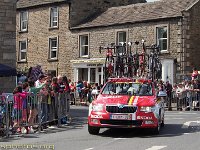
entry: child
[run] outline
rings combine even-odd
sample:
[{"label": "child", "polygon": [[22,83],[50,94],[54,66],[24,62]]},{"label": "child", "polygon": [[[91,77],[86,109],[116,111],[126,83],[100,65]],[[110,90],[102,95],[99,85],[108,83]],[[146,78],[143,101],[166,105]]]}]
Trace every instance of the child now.
[{"label": "child", "polygon": [[14,100],[13,113],[12,111],[13,115],[13,123],[14,121],[13,128],[13,133],[14,131],[15,133],[17,129],[18,128],[19,130],[16,132],[19,132],[19,133],[21,132],[21,128],[19,128],[18,127],[19,127],[22,122],[22,112],[23,100],[26,96],[26,94],[22,94],[22,88],[21,86],[17,86],[14,90],[13,92],[14,96]]},{"label": "child", "polygon": [[[56,98],[58,95],[59,90],[60,92],[60,88],[58,82],[58,80],[55,76],[54,78],[53,76],[51,85],[52,93],[51,91],[52,98],[51,96],[52,104],[53,118],[54,119],[56,119],[57,121],[58,117],[58,111],[57,113],[58,109],[58,102]],[[56,122],[52,122],[55,124],[56,124]]]},{"label": "child", "polygon": [[[28,111],[27,108],[28,110],[27,105],[27,98],[23,98],[23,102],[22,106],[23,104],[22,108],[23,106],[22,115],[22,119],[24,123],[27,123],[28,119],[27,121],[28,112],[27,114]],[[26,81],[22,86],[23,90],[22,93],[27,95],[28,94],[29,86],[28,88],[28,84]]]},{"label": "child", "polygon": [[39,87],[35,87],[35,83],[33,79],[31,78],[29,78],[28,81],[29,89],[29,93],[33,94],[29,96],[30,104],[30,109],[28,121],[29,126],[30,126],[27,131],[29,132],[27,133],[31,133],[34,132],[32,128],[33,124],[34,124],[34,120],[35,120],[38,113],[37,102],[38,104],[37,93],[39,93],[42,88],[46,85],[46,79]]}]

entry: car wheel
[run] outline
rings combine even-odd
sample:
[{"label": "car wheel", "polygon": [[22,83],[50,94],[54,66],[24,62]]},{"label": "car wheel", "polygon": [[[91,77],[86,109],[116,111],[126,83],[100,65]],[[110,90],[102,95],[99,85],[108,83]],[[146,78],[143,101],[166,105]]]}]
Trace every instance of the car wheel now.
[{"label": "car wheel", "polygon": [[157,135],[158,134],[160,133],[160,124],[158,123],[157,127],[153,129],[153,134]]},{"label": "car wheel", "polygon": [[164,127],[165,123],[164,125],[164,117],[161,123],[161,127]]},{"label": "car wheel", "polygon": [[100,130],[100,128],[99,127],[95,127],[91,126],[88,124],[88,132],[93,135],[98,135]]},{"label": "car wheel", "polygon": [[153,134],[157,134],[156,135],[160,133],[160,125],[158,125],[155,129],[154,127]]}]

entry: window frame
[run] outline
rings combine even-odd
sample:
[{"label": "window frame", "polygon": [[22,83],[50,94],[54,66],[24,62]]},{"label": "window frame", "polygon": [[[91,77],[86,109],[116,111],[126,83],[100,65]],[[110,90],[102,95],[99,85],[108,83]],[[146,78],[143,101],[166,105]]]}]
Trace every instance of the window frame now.
[{"label": "window frame", "polygon": [[[19,17],[20,21],[20,31],[23,32],[29,31],[28,30],[28,11],[21,11],[20,14],[20,19]],[[22,20],[22,14],[25,13],[26,13],[27,20]],[[23,29],[22,26],[23,28],[23,23],[26,22],[26,28]]]},{"label": "window frame", "polygon": [[[123,40],[123,44],[127,43],[128,35],[128,30],[117,30],[116,33],[116,45],[118,45],[122,46],[121,42],[119,42],[120,37],[119,39],[120,35],[119,37],[120,33],[125,33],[125,38],[126,38],[124,42]],[[123,55],[125,52],[123,48],[121,47],[117,49],[117,53],[119,53],[119,55]],[[127,49],[127,44],[126,47]]]},{"label": "window frame", "polygon": [[[58,28],[59,20],[59,11],[58,7],[51,7],[50,10],[50,18],[48,19],[50,19],[49,23],[49,27],[52,28]],[[57,10],[57,16],[54,16],[52,15],[54,14],[52,10],[56,8]],[[53,21],[53,18],[56,17],[57,18],[56,21]],[[55,27],[53,24],[53,23],[57,22],[55,23],[57,23]]]},{"label": "window frame", "polygon": [[[90,54],[89,49],[89,34],[83,34],[79,35],[79,56],[82,57],[88,58],[89,56],[89,52]],[[82,37],[86,37],[87,35],[88,41],[87,40],[88,44],[86,45],[81,45],[82,41],[81,43]],[[82,55],[83,47],[88,47],[88,54],[86,55]]]},{"label": "window frame", "polygon": [[[26,43],[28,43],[27,39],[25,40],[20,40],[19,43],[19,54],[18,61],[21,62],[26,62],[27,60],[27,52],[28,44]],[[26,49],[21,50],[23,49],[21,49],[22,45],[20,44],[23,42],[25,42],[26,46]],[[25,56],[25,58],[23,59],[21,58],[22,54],[22,53],[26,53]]]},{"label": "window frame", "polygon": [[[47,72],[51,74],[52,77],[56,77],[58,74],[57,75],[57,70],[55,69],[48,69]],[[53,75],[55,72],[55,76]]]},{"label": "window frame", "polygon": [[[161,47],[160,44],[160,40],[166,40],[167,42],[166,46],[167,44],[167,49],[164,50],[163,48],[163,50],[161,49],[160,50],[161,53],[169,52],[169,26],[167,25],[159,25],[161,26],[156,26],[155,32],[156,34],[156,43],[159,47],[160,45],[160,49]],[[167,38],[158,38],[159,36],[159,32],[158,31],[159,29],[163,29],[166,28],[167,32],[166,30],[167,34]]]},{"label": "window frame", "polygon": [[[59,43],[58,39],[59,41],[58,37],[59,36],[55,37],[49,37],[49,60],[58,60],[58,53]],[[57,47],[52,47],[52,41],[55,40],[56,38],[57,43]],[[56,51],[56,57],[52,57],[52,54],[50,54],[54,51]]]},{"label": "window frame", "polygon": [[127,31],[117,31],[117,43],[116,41],[117,45],[118,45],[122,44],[119,42],[120,37],[119,39],[119,34],[121,33],[125,33],[126,34],[125,38],[126,37],[125,43],[127,43]]}]

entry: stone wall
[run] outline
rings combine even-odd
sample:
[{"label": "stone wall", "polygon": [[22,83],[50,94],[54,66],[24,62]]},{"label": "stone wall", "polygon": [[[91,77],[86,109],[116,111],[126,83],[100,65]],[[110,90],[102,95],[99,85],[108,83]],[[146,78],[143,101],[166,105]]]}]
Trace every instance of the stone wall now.
[{"label": "stone wall", "polygon": [[184,69],[185,73],[190,73],[192,72],[192,68],[195,67],[199,70],[200,70],[200,61],[197,60],[199,60],[200,52],[200,46],[199,42],[200,38],[200,25],[199,27],[200,21],[200,2],[196,2],[198,3],[192,7],[189,11],[184,13],[184,17],[183,32],[185,32],[185,36],[183,37],[184,43],[183,47],[184,49],[185,63],[185,67]]},{"label": "stone wall", "polygon": [[[18,60],[18,66],[21,70],[25,70],[25,69],[38,64],[42,66],[43,71],[48,70],[53,70],[58,71],[59,74],[64,75],[68,75],[69,70],[70,70],[69,66],[70,66],[69,60],[71,59],[71,55],[73,52],[71,47],[73,46],[72,41],[71,34],[70,34],[68,25],[69,19],[69,5],[67,4],[58,4],[59,19],[58,28],[49,28],[50,10],[50,9],[49,5],[35,8],[31,9],[28,10],[28,31],[23,33],[19,31],[19,15],[20,11],[17,12],[17,16],[16,19],[18,23],[17,24],[17,49],[19,52],[19,41],[24,39],[28,41],[27,58],[27,62],[19,62]],[[48,39],[52,37],[58,37],[58,41],[59,45],[58,50],[58,60],[54,61],[50,61],[48,60],[49,52],[49,43]],[[57,5],[52,5],[55,6]]]},{"label": "stone wall", "polygon": [[[16,33],[15,35],[16,27],[16,0],[1,0],[0,3],[0,63],[8,65],[14,68],[16,67]],[[16,84],[15,77],[3,77],[5,78],[0,77],[0,93],[3,92],[12,92]]]},{"label": "stone wall", "polygon": [[70,26],[72,27],[84,21],[90,19],[88,18],[90,15],[90,18],[92,14],[95,15],[100,13],[104,11],[109,7],[117,6],[121,6],[131,4],[142,2],[142,3],[147,1],[145,0],[72,0],[71,4],[70,17]]},{"label": "stone wall", "polygon": [[[127,33],[127,42],[131,42],[140,41],[140,43],[143,38],[146,42],[146,45],[149,45],[156,44],[156,27],[161,26],[168,26],[169,32],[169,39],[168,52],[166,53],[162,53],[161,55],[161,59],[173,59],[175,60],[180,59],[180,54],[178,51],[181,46],[180,42],[179,41],[181,40],[180,31],[181,29],[179,25],[178,26],[179,19],[169,19],[171,20],[153,22],[124,25],[119,26],[105,27],[101,27],[88,29],[76,30],[72,30],[73,35],[75,35],[74,39],[78,39],[78,36],[82,34],[88,34],[89,36],[89,57],[92,58],[101,58],[106,56],[106,51],[99,55],[99,46],[105,46],[111,43],[116,43],[117,41],[117,32],[120,31],[126,31]],[[79,59],[83,59],[84,58],[79,58],[79,51],[75,52],[77,53],[72,54],[72,58],[75,58],[75,60]],[[174,68],[174,81],[176,81],[176,71],[177,67],[175,65]],[[75,49],[75,50],[79,50],[78,44],[77,42],[74,43]],[[138,46],[138,50],[142,50],[142,45]],[[136,46],[133,47],[136,48]],[[73,76],[73,71],[72,74]]]},{"label": "stone wall", "polygon": [[[198,15],[200,10],[198,8],[200,7],[198,2],[190,11],[184,13],[184,17],[182,18],[142,23],[130,24],[107,27],[98,27],[94,28],[70,30],[70,24],[69,19],[72,19],[71,25],[75,24],[73,17],[80,21],[78,18],[86,17],[92,10],[87,10],[93,6],[98,11],[98,7],[94,5],[94,1],[78,1],[74,0],[74,4],[77,4],[76,7],[72,7],[71,13],[68,4],[63,4],[59,6],[59,29],[49,29],[49,5],[30,9],[29,14],[28,33],[19,33],[19,11],[17,14],[17,41],[27,38],[28,44],[27,63],[22,63],[18,62],[18,67],[23,69],[38,64],[42,65],[43,70],[56,70],[60,74],[69,76],[69,78],[73,78],[73,69],[70,60],[84,59],[79,57],[79,35],[84,34],[89,34],[89,42],[90,58],[100,58],[105,57],[105,53],[99,54],[99,46],[104,46],[111,43],[116,43],[117,35],[117,31],[127,31],[128,35],[127,34],[128,41],[141,41],[142,39],[146,40],[146,44],[149,45],[156,43],[156,37],[155,30],[157,26],[167,25],[169,28],[169,52],[161,54],[161,58],[167,58],[174,59],[177,64],[175,67],[175,73],[181,78],[181,76],[190,72],[192,67],[194,66],[200,69],[200,63],[197,61],[200,54],[198,41],[200,38],[200,29],[199,25],[200,19]],[[59,52],[58,61],[52,62],[48,61],[48,51],[49,53],[48,37],[59,36]],[[104,5],[102,0],[95,0],[100,6]],[[121,4],[122,0],[115,3],[115,4],[111,2],[113,6]],[[17,51],[19,48],[19,43],[17,43]],[[82,6],[86,6],[81,9],[79,8]],[[79,9],[80,13],[75,11]],[[105,6],[106,9],[109,6]],[[77,14],[80,17],[76,17]]]}]

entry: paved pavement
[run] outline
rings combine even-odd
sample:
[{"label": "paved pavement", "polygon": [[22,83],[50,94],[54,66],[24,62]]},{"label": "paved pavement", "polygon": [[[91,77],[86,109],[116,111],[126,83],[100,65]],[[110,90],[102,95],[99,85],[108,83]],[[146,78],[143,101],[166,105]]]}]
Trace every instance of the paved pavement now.
[{"label": "paved pavement", "polygon": [[45,130],[43,133],[30,134],[24,135],[17,137],[12,137],[8,139],[0,139],[0,149],[5,149],[6,144],[8,146],[14,145],[10,149],[18,144],[30,144],[29,150],[31,146],[37,149],[44,149],[67,150],[130,150],[189,150],[196,150],[200,149],[199,138],[200,140],[200,112],[196,111],[184,111],[180,112],[174,111],[166,112],[165,117],[165,127],[161,129],[160,135],[152,135],[148,130],[128,129],[101,129],[99,136],[90,135],[87,130],[87,119],[88,107],[80,106],[72,106],[71,112],[73,119],[71,124],[67,126],[63,126],[62,128],[57,128],[57,127]]}]

